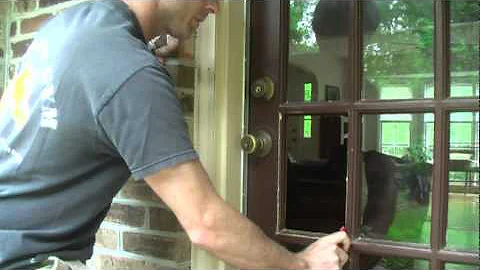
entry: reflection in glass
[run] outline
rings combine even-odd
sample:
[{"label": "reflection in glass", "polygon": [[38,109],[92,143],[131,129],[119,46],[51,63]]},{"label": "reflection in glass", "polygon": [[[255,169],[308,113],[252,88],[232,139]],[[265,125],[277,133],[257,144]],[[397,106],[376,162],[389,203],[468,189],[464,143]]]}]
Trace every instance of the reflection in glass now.
[{"label": "reflection in glass", "polygon": [[448,168],[449,172],[449,191],[447,239],[447,248],[457,250],[465,250],[478,252],[479,248],[479,211],[480,207],[479,202],[480,187],[479,182],[479,112],[455,112],[450,115],[450,135]]},{"label": "reflection in glass", "polygon": [[[288,73],[288,83],[287,100],[301,102],[333,101],[343,99],[345,95],[347,78],[347,69],[349,53],[348,46],[348,40],[350,29],[350,1],[322,0],[290,0],[289,58]],[[312,84],[312,100],[304,100],[304,86],[307,82]]]},{"label": "reflection in glass", "polygon": [[478,1],[464,0],[450,1],[450,18],[451,16],[450,27],[451,31],[450,38],[451,61],[450,65],[451,77],[451,84],[450,95],[453,97],[466,97],[479,96],[479,68],[480,64],[479,57],[480,7]]},{"label": "reflection in glass", "polygon": [[[363,55],[364,75],[364,82],[362,94],[362,99],[425,99],[428,86],[433,85],[434,80],[433,67],[433,36],[434,32],[433,5],[432,1],[403,0],[393,1],[378,0],[371,3],[378,12],[377,16],[379,21],[378,25],[372,33],[369,28],[364,28],[364,51]],[[375,17],[369,8],[364,8],[363,17]]]},{"label": "reflection in glass", "polygon": [[339,115],[324,115],[320,116],[304,115],[300,116],[287,116],[287,177],[286,228],[291,229],[328,233],[338,231],[345,223],[345,207],[346,185],[345,179],[347,166],[346,161],[346,118]]},{"label": "reflection in glass", "polygon": [[479,268],[479,266],[477,265],[472,265],[458,264],[448,263],[446,264],[445,265],[445,270],[478,270]]},{"label": "reflection in glass", "polygon": [[365,270],[413,270],[411,269],[420,270],[430,270],[430,266],[428,261],[424,260],[420,260],[408,258],[390,257],[385,257],[381,258],[373,256],[361,255],[360,258],[360,269]]},{"label": "reflection in glass", "polygon": [[[433,131],[434,127],[433,114],[396,114],[364,115],[362,119],[362,152],[364,178],[362,192],[362,224],[361,233],[363,237],[413,243],[428,244],[430,240],[430,226],[431,222],[430,205],[433,158]],[[372,266],[379,261],[372,258]]]}]

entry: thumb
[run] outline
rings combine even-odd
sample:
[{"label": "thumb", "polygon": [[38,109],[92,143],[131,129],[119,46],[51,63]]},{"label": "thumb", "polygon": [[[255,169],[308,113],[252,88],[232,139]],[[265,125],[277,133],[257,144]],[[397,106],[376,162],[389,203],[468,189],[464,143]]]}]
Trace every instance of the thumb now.
[{"label": "thumb", "polygon": [[320,238],[320,241],[324,243],[329,243],[336,244],[340,246],[346,251],[348,251],[350,247],[351,243],[351,241],[349,237],[346,232],[340,231],[328,235],[322,238]]}]

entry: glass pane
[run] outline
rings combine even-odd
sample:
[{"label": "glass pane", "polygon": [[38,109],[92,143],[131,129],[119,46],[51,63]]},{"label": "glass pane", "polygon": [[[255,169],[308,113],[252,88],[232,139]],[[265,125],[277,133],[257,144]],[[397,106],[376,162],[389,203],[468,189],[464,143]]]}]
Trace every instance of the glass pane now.
[{"label": "glass pane", "polygon": [[480,6],[479,1],[463,0],[450,1],[451,15],[451,19],[450,23],[451,33],[450,37],[451,63],[450,67],[451,71],[451,86],[450,95],[453,97],[466,97],[479,96],[479,67],[480,63],[479,58]]},{"label": "glass pane", "polygon": [[390,1],[384,0],[364,1],[363,16],[369,19],[363,28],[364,41],[363,48],[364,82],[362,94],[362,99],[414,99],[433,98],[433,84],[434,80],[433,67],[433,36],[434,32],[433,9],[433,1],[401,0]]},{"label": "glass pane", "polygon": [[366,255],[360,255],[360,269],[371,270],[413,270],[411,269],[420,270],[430,270],[430,266],[428,261],[424,260],[420,260],[408,258],[390,257],[381,257]]},{"label": "glass pane", "polygon": [[465,250],[478,252],[479,248],[479,228],[480,224],[479,219],[479,196],[480,192],[479,177],[479,112],[457,112],[450,115],[450,131],[449,154],[448,171],[449,169],[449,191],[447,239],[447,248],[457,250]]},{"label": "glass pane", "polygon": [[287,178],[286,227],[290,229],[328,233],[338,231],[345,223],[346,169],[346,150],[347,118],[339,115],[303,115],[299,116],[287,116]]},{"label": "glass pane", "polygon": [[349,16],[350,1],[322,0],[290,0],[289,58],[288,71],[287,100],[301,102],[333,101],[343,99],[346,91],[348,56],[348,38],[350,21]]},{"label": "glass pane", "polygon": [[364,179],[362,185],[362,227],[361,232],[363,237],[413,243],[426,244],[430,242],[431,209],[430,205],[433,157],[433,139],[434,119],[433,114],[382,114],[378,115],[364,115],[362,119],[362,141]]},{"label": "glass pane", "polygon": [[477,265],[472,265],[458,264],[449,263],[445,264],[445,270],[478,270],[480,267]]}]

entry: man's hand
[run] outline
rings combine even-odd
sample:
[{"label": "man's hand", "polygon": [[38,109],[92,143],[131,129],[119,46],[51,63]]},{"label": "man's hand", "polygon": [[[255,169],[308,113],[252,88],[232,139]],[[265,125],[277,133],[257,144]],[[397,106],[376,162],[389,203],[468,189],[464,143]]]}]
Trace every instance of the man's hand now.
[{"label": "man's hand", "polygon": [[180,43],[181,42],[177,39],[172,37],[169,37],[166,44],[159,47],[155,49],[155,54],[160,62],[165,65],[166,60],[170,57],[174,56],[178,51]]},{"label": "man's hand", "polygon": [[350,238],[345,232],[341,231],[326,236],[313,243],[297,255],[309,264],[309,269],[342,269],[343,265],[347,262],[349,257],[347,253],[350,248],[351,242]]}]

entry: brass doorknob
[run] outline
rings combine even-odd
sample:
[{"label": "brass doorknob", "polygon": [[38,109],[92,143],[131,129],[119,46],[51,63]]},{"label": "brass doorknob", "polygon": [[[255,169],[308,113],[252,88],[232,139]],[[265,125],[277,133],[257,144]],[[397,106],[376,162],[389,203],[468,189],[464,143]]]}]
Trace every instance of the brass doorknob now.
[{"label": "brass doorknob", "polygon": [[257,132],[253,134],[247,134],[242,137],[241,142],[241,146],[244,151],[249,154],[261,157],[265,156],[271,151],[272,145],[272,140],[270,134],[263,130]]},{"label": "brass doorknob", "polygon": [[263,98],[268,101],[269,100],[274,96],[274,84],[271,78],[269,77],[262,77],[264,78],[257,79],[254,83],[251,90],[253,97],[258,98]]}]

